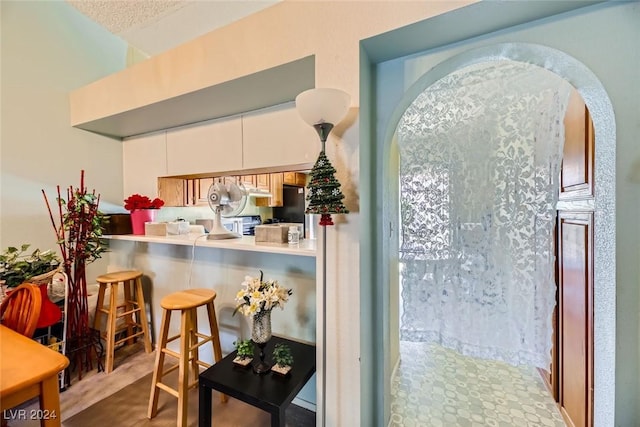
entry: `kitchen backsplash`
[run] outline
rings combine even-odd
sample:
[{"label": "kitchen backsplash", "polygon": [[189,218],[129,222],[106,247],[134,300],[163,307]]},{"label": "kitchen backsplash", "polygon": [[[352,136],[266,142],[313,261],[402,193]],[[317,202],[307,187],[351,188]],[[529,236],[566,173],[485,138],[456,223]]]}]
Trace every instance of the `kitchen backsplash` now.
[{"label": "kitchen backsplash", "polygon": [[[195,219],[214,219],[214,212],[208,207],[202,207],[164,207],[160,209],[156,216],[156,222],[162,222],[175,221],[176,219],[181,218],[195,225]],[[256,214],[260,215],[263,221],[273,217],[272,208],[264,207],[256,207]]]}]

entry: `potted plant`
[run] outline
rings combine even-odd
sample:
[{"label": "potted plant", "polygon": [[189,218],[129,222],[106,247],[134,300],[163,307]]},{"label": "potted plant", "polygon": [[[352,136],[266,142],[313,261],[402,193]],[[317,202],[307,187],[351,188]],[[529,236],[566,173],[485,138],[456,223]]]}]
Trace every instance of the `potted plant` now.
[{"label": "potted plant", "polygon": [[100,258],[102,253],[108,249],[102,238],[103,215],[98,209],[100,197],[94,190],[90,192],[85,186],[84,177],[84,170],[81,170],[80,187],[69,186],[66,191],[66,200],[63,196],[60,186],[57,186],[57,194],[56,199],[58,222],[54,218],[54,211],[44,190],[42,192],[48,211],[63,261],[62,265],[68,281],[66,342],[67,356],[71,359],[72,352],[79,367],[79,379],[84,364],[88,372],[91,364],[92,355],[98,353],[95,347],[99,344],[89,325],[86,274],[86,265]]},{"label": "potted plant", "polygon": [[30,253],[27,252],[31,244],[24,244],[19,248],[13,247],[9,247],[0,254],[0,280],[3,280],[6,287],[13,288],[34,278],[42,281],[44,275],[49,274],[52,276],[59,266],[61,261],[57,254],[50,250],[43,251],[37,249]]},{"label": "potted plant", "polygon": [[249,339],[243,340],[233,344],[236,345],[237,354],[233,361],[233,362],[237,364],[245,367],[252,361],[254,353],[254,349],[253,342]]},{"label": "potted plant", "polygon": [[37,249],[29,253],[30,244],[22,244],[20,248],[9,247],[0,254],[0,288],[0,301],[5,297],[5,287],[7,294],[14,288],[23,283],[27,282],[39,287],[42,300],[40,313],[36,327],[41,328],[50,326],[60,321],[62,314],[61,309],[49,299],[48,288],[55,274],[59,269],[61,261],[57,254],[50,250],[43,251]]},{"label": "potted plant", "polygon": [[291,352],[290,348],[288,345],[281,343],[277,343],[273,351],[273,360],[275,364],[271,369],[273,371],[279,374],[283,375],[287,375],[291,369],[293,365],[294,361]]},{"label": "potted plant", "polygon": [[283,287],[275,280],[263,281],[263,273],[260,269],[260,277],[245,276],[245,280],[242,284],[243,288],[236,294],[236,300],[238,303],[233,313],[239,312],[249,317],[252,317],[252,341],[257,344],[260,350],[259,356],[260,360],[254,367],[254,371],[260,374],[264,374],[269,371],[270,367],[264,360],[265,355],[264,350],[267,343],[271,338],[271,311],[276,307],[284,308],[284,304],[288,301],[288,297],[292,294],[292,290]]},{"label": "potted plant", "polygon": [[159,198],[152,199],[147,196],[137,194],[133,194],[124,200],[124,207],[131,212],[131,219],[133,234],[140,235],[145,235],[145,222],[153,222],[155,219],[155,214],[157,210],[164,206],[164,201]]}]

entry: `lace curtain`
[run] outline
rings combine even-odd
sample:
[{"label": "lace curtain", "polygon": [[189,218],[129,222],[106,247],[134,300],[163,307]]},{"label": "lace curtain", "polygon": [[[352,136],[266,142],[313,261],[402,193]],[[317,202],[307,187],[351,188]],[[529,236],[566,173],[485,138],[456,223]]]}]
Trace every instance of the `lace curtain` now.
[{"label": "lace curtain", "polygon": [[564,138],[563,118],[570,87],[563,79],[539,67],[508,61],[497,61],[467,67],[440,80],[419,95],[403,115],[397,130],[400,159],[401,211],[401,340],[436,342],[470,356],[500,360],[516,365],[525,364],[549,369],[553,313],[555,302],[554,245],[553,237],[559,172]]}]

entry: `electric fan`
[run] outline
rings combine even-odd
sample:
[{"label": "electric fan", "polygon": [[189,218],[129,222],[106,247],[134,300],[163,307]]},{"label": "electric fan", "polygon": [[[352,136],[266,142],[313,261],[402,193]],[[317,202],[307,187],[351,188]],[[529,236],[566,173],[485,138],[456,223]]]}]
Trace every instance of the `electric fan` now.
[{"label": "electric fan", "polygon": [[230,239],[235,238],[241,238],[241,235],[227,230],[222,224],[221,217],[231,217],[236,215],[243,210],[247,202],[247,194],[243,185],[230,182],[225,184],[219,180],[211,185],[208,191],[208,202],[210,207],[214,213],[214,221],[213,226],[207,237],[208,240]]}]

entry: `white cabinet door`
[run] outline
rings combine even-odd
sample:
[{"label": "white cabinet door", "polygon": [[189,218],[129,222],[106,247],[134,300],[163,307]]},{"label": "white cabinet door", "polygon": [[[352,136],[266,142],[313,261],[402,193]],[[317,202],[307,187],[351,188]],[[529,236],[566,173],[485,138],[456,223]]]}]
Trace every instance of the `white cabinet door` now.
[{"label": "white cabinet door", "polygon": [[143,136],[127,138],[123,140],[123,193],[125,198],[136,193],[144,195],[153,198],[157,197],[158,190],[157,177],[167,176],[166,133],[164,132],[149,134]]},{"label": "white cabinet door", "polygon": [[313,164],[318,156],[321,147],[320,140],[314,128],[302,120],[295,108],[295,104],[291,102],[255,111],[242,115],[243,139],[243,168],[247,169],[293,165],[307,163]]},{"label": "white cabinet door", "polygon": [[168,175],[184,175],[204,173],[213,173],[242,169],[242,131],[240,115],[229,118],[217,119],[179,128],[167,130],[167,155]]}]

